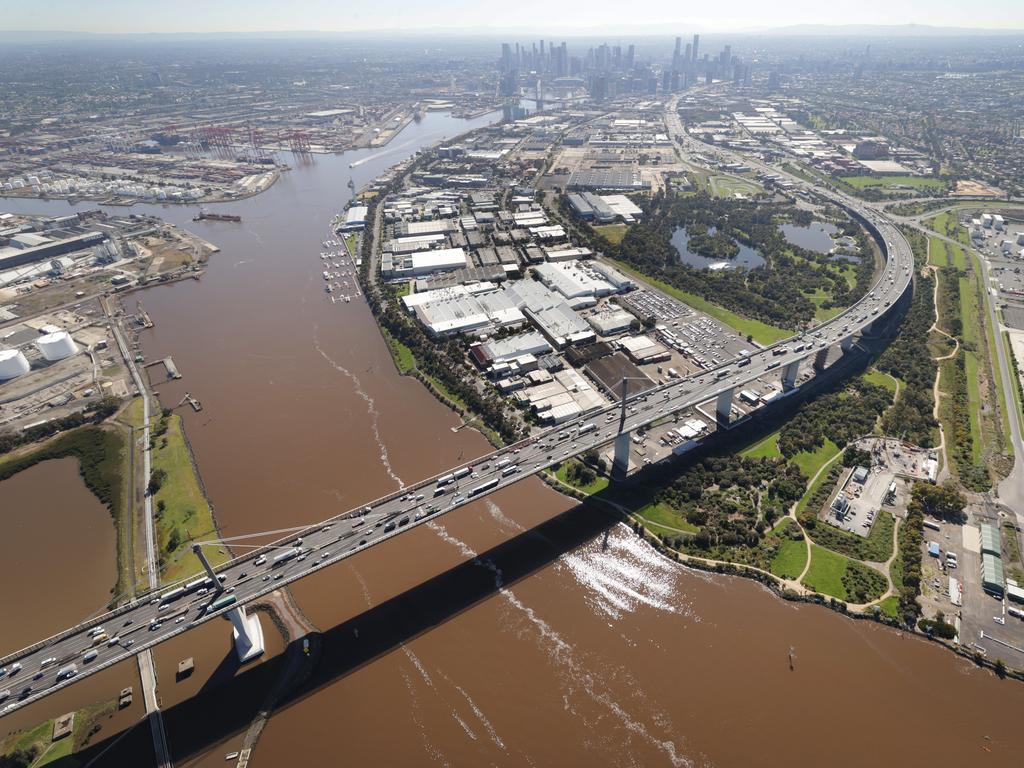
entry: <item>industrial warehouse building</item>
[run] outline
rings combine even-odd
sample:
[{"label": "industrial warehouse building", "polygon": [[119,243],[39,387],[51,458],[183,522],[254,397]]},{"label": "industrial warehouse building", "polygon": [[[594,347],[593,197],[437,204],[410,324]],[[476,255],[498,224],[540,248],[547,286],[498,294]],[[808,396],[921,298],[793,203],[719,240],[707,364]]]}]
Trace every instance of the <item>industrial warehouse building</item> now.
[{"label": "industrial warehouse building", "polygon": [[385,253],[381,255],[381,272],[384,279],[418,277],[440,272],[463,268],[467,266],[466,254],[463,248],[454,248],[420,251],[402,255]]},{"label": "industrial warehouse building", "polygon": [[353,206],[346,211],[345,221],[341,228],[346,231],[362,229],[366,224],[366,217],[368,213],[368,206]]}]

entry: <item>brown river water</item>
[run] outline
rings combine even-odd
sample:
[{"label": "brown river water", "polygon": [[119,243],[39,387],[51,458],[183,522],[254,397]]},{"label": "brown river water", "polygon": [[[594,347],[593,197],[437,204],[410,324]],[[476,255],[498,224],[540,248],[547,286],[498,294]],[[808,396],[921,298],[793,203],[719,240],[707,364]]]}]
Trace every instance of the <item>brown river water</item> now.
[{"label": "brown river water", "polygon": [[[626,530],[548,489],[537,480],[529,480],[309,578],[292,588],[300,607],[325,636],[317,673],[269,720],[250,766],[366,764],[396,766],[571,766],[582,765],[753,766],[903,764],[1020,765],[1024,686],[997,678],[922,640],[813,606],[787,604],[753,582],[691,572],[658,556]],[[476,125],[431,112],[386,149],[322,158],[296,168],[264,195],[223,208],[244,215],[243,224],[190,222],[192,210],[146,207],[220,245],[203,279],[147,291],[142,298],[157,326],[142,339],[149,359],[172,353],[184,379],[159,386],[162,402],[175,405],[186,389],[203,401],[203,412],[181,411],[224,536],[237,536],[318,521],[489,450],[478,432],[450,430],[460,422],[416,381],[398,375],[362,300],[331,304],[323,290],[319,255],[330,217],[345,204],[350,174],[360,185],[417,147]],[[259,665],[235,669],[228,625],[214,621],[157,649],[161,699],[177,766],[220,766],[234,749],[280,664],[281,637],[265,618],[268,652]],[[82,583],[93,598],[55,599],[60,582],[47,580],[15,604],[4,589],[5,626],[14,612],[24,624],[1,645],[15,647],[79,618],[104,600],[113,578],[113,568]],[[17,714],[19,728],[103,695],[138,678],[134,664],[124,664]],[[96,761],[96,765],[149,765],[153,759],[144,724]],[[59,211],[67,205],[9,201],[7,210]],[[195,658],[196,674],[176,683],[174,667],[185,655]],[[78,490],[62,489],[78,512],[91,503],[78,480]],[[0,486],[6,538],[9,500],[16,478]],[[93,545],[112,556],[113,535]],[[22,535],[43,536],[38,522]],[[51,573],[44,562],[29,573]]]}]

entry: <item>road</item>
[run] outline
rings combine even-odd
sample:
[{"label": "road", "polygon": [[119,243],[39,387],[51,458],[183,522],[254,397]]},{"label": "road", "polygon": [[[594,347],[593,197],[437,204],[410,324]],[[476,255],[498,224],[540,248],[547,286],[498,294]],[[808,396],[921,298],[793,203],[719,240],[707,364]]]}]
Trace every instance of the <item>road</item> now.
[{"label": "road", "polygon": [[[611,442],[619,432],[619,405],[611,405],[578,420],[495,452],[314,526],[295,538],[281,540],[223,565],[217,572],[223,583],[215,586],[210,579],[197,578],[190,587],[170,585],[160,595],[154,591],[119,608],[0,660],[5,672],[0,678],[1,716],[190,629],[297,580],[524,479],[574,455]],[[893,226],[865,209],[856,212],[877,224],[877,238],[885,247],[889,260],[869,295],[823,325],[742,358],[628,398],[624,430],[629,431],[718,397],[723,391],[738,391],[748,382],[812,358],[819,352],[856,335],[887,312],[912,284],[913,260],[910,247]],[[86,663],[85,655],[94,649],[97,654]]]}]

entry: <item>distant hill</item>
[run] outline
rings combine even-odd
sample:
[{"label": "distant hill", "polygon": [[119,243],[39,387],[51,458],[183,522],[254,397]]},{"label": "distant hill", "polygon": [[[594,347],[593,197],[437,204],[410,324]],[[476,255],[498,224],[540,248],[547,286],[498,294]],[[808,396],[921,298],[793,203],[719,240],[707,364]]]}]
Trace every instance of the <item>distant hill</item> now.
[{"label": "distant hill", "polygon": [[940,37],[963,36],[1024,36],[1024,29],[994,29],[944,27],[916,24],[892,25],[875,25],[867,24],[845,25],[803,24],[763,29],[762,34],[801,36],[861,36],[884,37]]}]

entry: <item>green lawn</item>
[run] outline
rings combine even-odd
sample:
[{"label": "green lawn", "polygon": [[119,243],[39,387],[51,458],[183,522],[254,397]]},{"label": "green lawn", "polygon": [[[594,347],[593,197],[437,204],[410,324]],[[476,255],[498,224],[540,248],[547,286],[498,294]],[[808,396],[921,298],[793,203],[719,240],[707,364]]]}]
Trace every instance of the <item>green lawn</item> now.
[{"label": "green lawn", "polygon": [[941,267],[948,266],[948,255],[945,241],[936,236],[928,236],[929,258],[929,264],[934,266]]},{"label": "green lawn", "polygon": [[354,256],[358,255],[357,252],[358,235],[354,234],[349,234],[344,239],[350,253]]},{"label": "green lawn", "polygon": [[412,350],[400,341],[396,339],[386,330],[382,326],[381,330],[393,359],[400,373],[404,375],[411,373],[416,368],[415,359]]},{"label": "green lawn", "polygon": [[959,270],[967,270],[967,255],[964,248],[952,245],[947,243],[946,246],[947,250],[952,256],[952,265]]},{"label": "green lawn", "polygon": [[[164,435],[154,437],[152,456],[152,471],[163,470],[167,477],[153,498],[158,548],[164,563],[160,580],[164,583],[183,578],[203,570],[199,560],[191,551],[191,540],[206,541],[218,538],[212,511],[203,493],[184,438],[180,416],[173,414],[167,418],[167,430]],[[226,551],[217,547],[205,547],[206,556],[214,566],[230,558]],[[165,508],[160,512],[161,502]]]},{"label": "green lawn", "polygon": [[874,187],[880,188],[884,191],[899,191],[903,187],[908,187],[917,190],[943,191],[946,187],[945,182],[934,178],[914,176],[880,176],[858,175],[856,176],[840,176],[841,181],[859,190]]},{"label": "green lawn", "polygon": [[801,470],[808,478],[812,478],[819,470],[823,466],[840,453],[837,445],[827,438],[823,445],[814,451],[797,453],[790,460],[802,469]]},{"label": "green lawn", "polygon": [[830,472],[826,470],[820,474],[816,480],[810,483],[806,491],[798,503],[796,510],[798,516],[804,512],[809,502],[816,492],[828,479]]},{"label": "green lawn", "polygon": [[570,480],[568,476],[568,471],[571,465],[580,463],[573,460],[569,460],[560,465],[555,474],[560,481],[586,494],[591,495],[604,490],[608,487],[609,481],[607,477],[598,475],[594,481],[586,485],[580,485]]},{"label": "green lawn", "polygon": [[750,336],[757,342],[763,345],[769,345],[793,335],[793,331],[780,328],[755,320],[743,317],[703,298],[671,286],[661,281],[647,277],[637,270],[620,261],[612,260],[619,269],[634,276],[661,291],[718,320],[731,327],[744,336]]},{"label": "green lawn", "polygon": [[831,299],[832,295],[830,291],[823,289],[818,289],[814,291],[806,291],[802,294],[815,304],[815,319],[822,322],[830,319],[844,310],[844,307],[836,306],[829,308],[823,308],[822,304]]},{"label": "green lawn", "polygon": [[0,738],[0,755],[6,756],[18,750],[36,749],[37,753],[35,761],[31,763],[31,768],[44,768],[49,765],[56,765],[62,768],[72,768],[81,764],[80,760],[71,756],[76,742],[86,746],[89,742],[88,731],[95,725],[99,725],[101,720],[112,715],[115,710],[114,702],[109,701],[103,703],[91,705],[75,711],[75,718],[72,733],[55,742],[51,741],[55,719],[49,719],[27,730],[13,733],[6,738]]},{"label": "green lawn", "polygon": [[802,573],[807,561],[807,552],[806,541],[796,541],[786,538],[780,545],[777,553],[772,561],[770,569],[773,574],[782,578],[794,579]]},{"label": "green lawn", "polygon": [[722,175],[714,175],[709,177],[708,182],[710,194],[717,197],[732,197],[738,194],[750,196],[760,193],[763,189],[760,185],[748,180]]},{"label": "green lawn", "polygon": [[959,242],[965,246],[970,246],[970,242],[969,235],[966,228],[960,225],[958,215],[955,211],[945,211],[929,219],[924,222],[928,227],[935,231]]},{"label": "green lawn", "polygon": [[847,599],[847,593],[842,579],[850,559],[816,545],[811,544],[811,565],[803,581],[809,587],[824,594],[833,596],[843,600]]},{"label": "green lawn", "polygon": [[979,318],[976,283],[973,277],[962,277],[959,282],[961,320],[963,328],[963,341],[976,347],[980,341]]},{"label": "green lawn", "polygon": [[875,385],[884,387],[894,394],[897,392],[899,382],[896,378],[888,374],[872,368],[864,375],[864,379],[870,383]]},{"label": "green lawn", "polygon": [[898,608],[899,610],[899,598],[896,596],[891,596],[877,604],[882,614],[890,618],[895,619],[899,618]]},{"label": "green lawn", "polygon": [[593,226],[594,231],[614,245],[619,244],[626,235],[628,228],[625,224],[610,224],[608,225],[599,225]]},{"label": "green lawn", "polygon": [[976,465],[981,464],[982,450],[982,443],[980,419],[981,398],[978,377],[978,357],[972,352],[965,352],[965,373],[967,381],[968,411],[972,444],[972,462]]},{"label": "green lawn", "polygon": [[771,458],[782,457],[778,447],[778,440],[779,432],[775,431],[741,451],[742,456],[753,459],[764,458]]},{"label": "green lawn", "polygon": [[641,518],[646,522],[662,528],[669,534],[676,535],[680,531],[691,533],[697,533],[700,529],[691,523],[666,504],[658,504],[650,503],[634,511],[635,515]]}]

